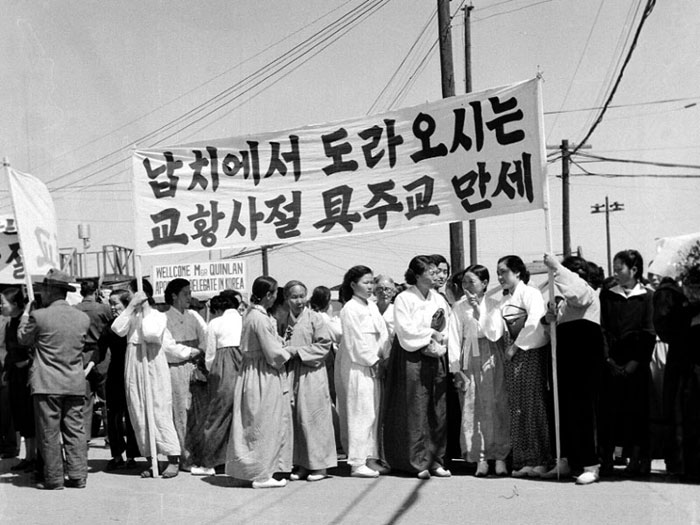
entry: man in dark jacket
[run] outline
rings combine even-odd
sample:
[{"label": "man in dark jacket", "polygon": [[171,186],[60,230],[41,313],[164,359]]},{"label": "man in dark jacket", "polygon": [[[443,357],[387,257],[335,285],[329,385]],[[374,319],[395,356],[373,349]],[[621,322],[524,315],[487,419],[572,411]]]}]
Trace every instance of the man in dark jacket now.
[{"label": "man in dark jacket", "polygon": [[83,414],[86,437],[88,444],[92,437],[93,408],[94,404],[93,394],[98,391],[100,384],[104,379],[96,368],[104,356],[99,350],[98,341],[105,329],[113,320],[110,307],[97,301],[97,287],[95,281],[82,281],[80,293],[84,300],[74,307],[87,314],[91,323],[87,334],[83,351],[83,366],[85,370],[86,382],[85,402],[83,409]]},{"label": "man in dark jacket", "polygon": [[[38,488],[56,490],[64,487],[85,488],[87,474],[87,446],[83,422],[83,408],[85,393],[85,377],[82,356],[86,335],[90,325],[89,316],[70,306],[65,300],[68,291],[74,289],[70,284],[71,278],[65,273],[52,269],[47,274],[42,283],[42,300],[47,306],[32,312],[30,303],[25,309],[18,330],[18,339],[21,344],[35,347],[35,356],[30,373],[30,384],[34,402],[37,427],[37,444],[44,461],[44,482],[39,484]],[[61,450],[61,435],[64,444],[67,480],[64,480],[64,468]]]}]

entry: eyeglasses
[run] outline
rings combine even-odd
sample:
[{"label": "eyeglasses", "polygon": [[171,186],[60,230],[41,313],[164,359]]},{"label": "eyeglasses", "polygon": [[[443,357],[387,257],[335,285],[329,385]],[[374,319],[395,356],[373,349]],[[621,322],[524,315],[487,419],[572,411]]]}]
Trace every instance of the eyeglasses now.
[{"label": "eyeglasses", "polygon": [[386,287],[375,287],[374,290],[375,292],[380,293],[390,293],[395,291],[395,289],[394,288]]}]

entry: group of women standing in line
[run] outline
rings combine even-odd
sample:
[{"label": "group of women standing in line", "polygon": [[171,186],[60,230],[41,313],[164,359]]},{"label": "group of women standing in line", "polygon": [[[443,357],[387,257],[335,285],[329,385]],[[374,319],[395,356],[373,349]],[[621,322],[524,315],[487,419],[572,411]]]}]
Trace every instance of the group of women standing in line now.
[{"label": "group of women standing in line", "polygon": [[[225,292],[211,300],[209,325],[189,309],[189,282],[178,278],[166,287],[167,313],[156,310],[149,293],[114,294],[110,345],[123,349],[124,395],[133,432],[125,438],[115,435],[114,462],[150,449],[147,428],[155,433],[156,451],[170,459],[164,477],[174,477],[180,469],[207,476],[223,465],[227,475],[252,482],[254,488],[282,487],[289,480],[321,481],[337,465],[336,430],[354,477],[372,478],[392,470],[423,478],[452,476],[446,465],[447,427],[446,398],[449,378],[453,376],[461,407],[460,446],[464,459],[475,464],[478,478],[489,474],[547,478],[576,473],[578,484],[597,482],[600,463],[609,470],[616,447],[629,449],[631,474],[643,469],[646,447],[644,388],[653,341],[649,291],[640,284],[642,261],[637,251],[629,250],[615,256],[615,282],[599,293],[598,267],[575,256],[560,262],[550,254],[543,259],[554,275],[556,297],[548,310],[540,290],[528,285],[529,273],[521,258],[511,255],[499,259],[496,274],[503,294],[489,293],[490,273],[483,265],[473,265],[451,276],[443,293],[441,288],[450,272],[443,257],[422,255],[412,258],[404,275],[405,287],[397,296],[393,280],[356,265],[346,272],[339,292],[343,306],[338,319],[329,314],[330,290],[319,286],[310,296],[304,283],[292,280],[281,289],[273,278],[262,275],[253,282],[248,310],[241,317],[238,298]],[[556,320],[562,460],[554,466],[551,414],[550,325]],[[13,294],[3,293],[5,315],[12,315]],[[8,349],[21,366],[23,349],[14,349],[10,335]],[[154,418],[147,423],[145,406],[152,402]],[[147,400],[145,385],[155,394]],[[283,305],[273,317],[271,309]],[[148,362],[146,379],[142,361]]]},{"label": "group of women standing in line", "polygon": [[[491,277],[485,267],[476,264],[452,276],[452,305],[438,289],[438,262],[434,256],[414,256],[405,274],[406,287],[391,303],[382,292],[394,282],[384,276],[375,276],[368,266],[355,266],[346,273],[341,288],[340,338],[334,374],[341,439],[353,476],[373,478],[391,469],[425,478],[451,476],[445,465],[447,421],[445,403],[448,373],[454,374],[462,405],[461,448],[464,459],[477,464],[476,476],[499,475],[546,478],[576,474],[579,485],[598,481],[601,461],[605,470],[612,464],[614,446],[626,447],[631,458],[627,473],[638,472],[643,461],[646,436],[641,381],[635,377],[648,367],[649,347],[654,338],[650,318],[650,292],[640,284],[642,257],[632,249],[615,256],[615,281],[600,293],[600,268],[576,256],[560,261],[548,254],[543,262],[553,271],[556,296],[548,310],[540,290],[528,285],[529,274],[523,261],[515,255],[499,259],[496,273],[504,295],[486,294]],[[284,454],[285,436],[294,431],[294,450],[306,450],[318,436],[325,436],[329,458],[333,458],[330,413],[312,424],[302,422],[297,413],[288,431],[279,431],[279,423],[289,419],[281,413],[271,417],[273,407],[304,407],[310,396],[328,409],[327,383],[320,381],[315,389],[305,391],[297,381],[285,381],[284,374],[296,375],[300,364],[322,368],[322,347],[328,336],[319,335],[315,360],[305,361],[297,344],[284,344],[284,325],[275,335],[274,322],[264,309],[274,303],[275,284],[269,282],[262,297],[253,292],[253,302],[260,304],[257,328],[247,316],[244,322],[258,343],[266,340],[271,357],[265,364],[281,387],[266,404],[257,403],[264,421],[274,420],[278,430],[268,430],[280,439],[268,457],[268,469],[255,482],[264,486],[282,486],[285,481],[273,479],[272,474],[292,467]],[[562,456],[559,464],[554,464],[549,331],[556,320]],[[307,463],[295,451],[293,479],[321,480],[334,461]],[[230,475],[252,477],[239,469],[243,458],[270,445],[267,441],[258,449],[246,438],[246,454],[229,455]],[[299,304],[290,303],[290,322],[299,317],[305,286],[292,282],[285,289]],[[251,419],[249,428],[259,428],[259,423]],[[294,360],[299,364],[286,367],[281,364]],[[247,394],[237,391],[234,402]],[[311,331],[322,335],[326,328]],[[243,342],[243,356],[249,351]],[[318,429],[304,434],[304,428]],[[233,442],[230,451],[240,446]]]}]

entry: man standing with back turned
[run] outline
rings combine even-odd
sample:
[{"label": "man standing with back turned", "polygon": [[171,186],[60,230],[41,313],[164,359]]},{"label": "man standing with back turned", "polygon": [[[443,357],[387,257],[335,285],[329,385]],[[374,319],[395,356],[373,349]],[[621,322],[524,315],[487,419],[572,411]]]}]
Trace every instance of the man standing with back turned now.
[{"label": "man standing with back turned", "polygon": [[[34,403],[37,428],[37,444],[44,461],[44,482],[37,485],[40,489],[58,490],[64,487],[85,488],[87,475],[87,442],[84,429],[83,408],[85,393],[85,378],[82,356],[86,335],[90,325],[90,317],[70,306],[66,301],[67,291],[74,291],[70,276],[52,268],[43,280],[41,292],[45,307],[31,312],[31,305],[27,304],[18,329],[18,339],[21,344],[32,346],[35,350],[35,356],[30,373],[30,384]],[[64,481],[64,469],[61,448],[61,434],[65,451],[66,472],[68,479]]]}]

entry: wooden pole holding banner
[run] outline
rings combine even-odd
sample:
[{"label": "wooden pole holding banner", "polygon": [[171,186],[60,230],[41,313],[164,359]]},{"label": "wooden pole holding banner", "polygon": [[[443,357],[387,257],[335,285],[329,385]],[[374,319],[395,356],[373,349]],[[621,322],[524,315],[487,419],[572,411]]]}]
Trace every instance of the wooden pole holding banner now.
[{"label": "wooden pole holding banner", "polygon": [[[146,431],[148,439],[153,477],[158,477],[158,463],[155,433],[155,420],[153,404],[153,395],[148,360],[148,354],[147,345],[143,338],[142,322],[143,320],[143,312],[141,311],[136,316],[139,341],[141,352],[141,364],[144,381],[145,402],[146,424]],[[137,255],[135,259],[135,270],[137,282],[137,291],[143,292],[142,267],[141,256]]]},{"label": "wooden pole holding banner", "polygon": [[[23,262],[25,273],[25,283],[27,294],[28,303],[30,304],[34,302],[35,298],[32,281],[32,277],[27,267],[23,253]],[[9,172],[10,166],[9,158],[5,157],[3,159],[3,165],[5,174],[5,178],[8,183],[8,190],[9,188],[9,182],[10,176]],[[10,191],[10,197],[13,213],[16,221],[16,213],[14,200]],[[17,229],[18,238],[20,242],[20,248],[22,245],[22,240],[20,231]]]},{"label": "wooden pole holding banner", "polygon": [[[473,9],[473,4],[462,8],[464,11],[464,32],[465,54],[465,92],[469,93],[473,91],[471,66],[472,62],[471,57],[471,29],[470,24],[471,18],[470,14]],[[468,223],[469,227],[469,250],[470,256],[469,260],[471,265],[477,264],[478,260],[477,245],[478,236],[476,220],[470,219]]]},{"label": "wooden pole holding banner", "polygon": [[[560,476],[559,466],[561,457],[559,406],[558,389],[557,358],[556,353],[557,345],[556,330],[557,326],[556,317],[550,325],[551,356],[552,366],[552,382],[554,405],[555,433],[557,480]],[[549,195],[549,185],[546,170],[546,163],[542,166],[544,183],[543,192],[543,204],[545,220],[546,246],[546,251],[553,254],[553,244]],[[554,273],[550,268],[548,271],[548,281],[549,299],[554,304],[555,298]],[[546,159],[546,154],[544,132],[543,127],[540,131],[540,136],[542,147],[542,159]],[[543,114],[542,91],[538,88],[538,114]],[[538,72],[537,77],[541,87],[542,77]]]}]

